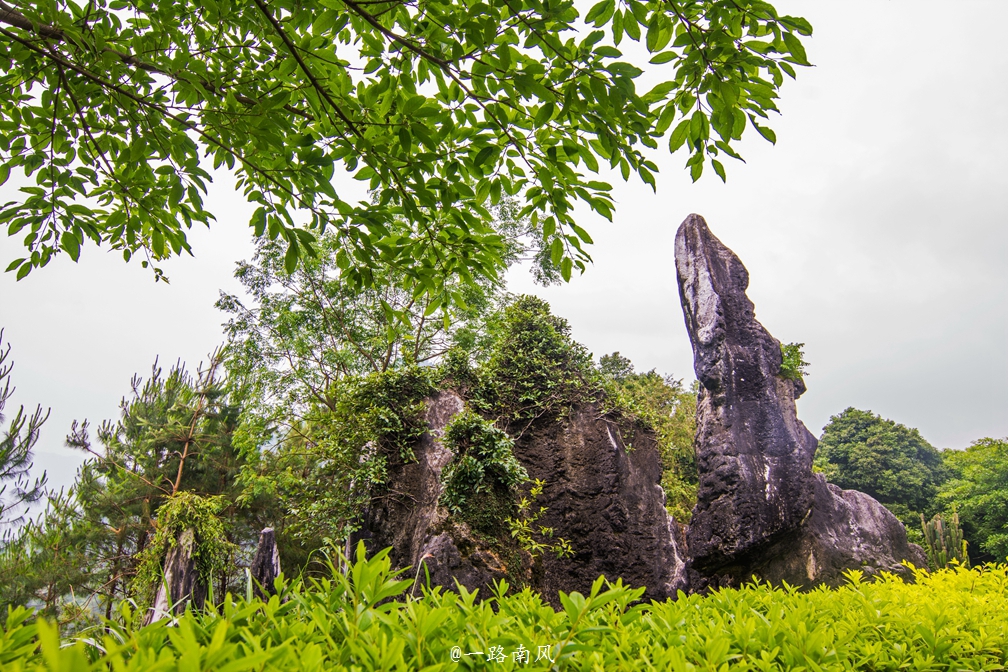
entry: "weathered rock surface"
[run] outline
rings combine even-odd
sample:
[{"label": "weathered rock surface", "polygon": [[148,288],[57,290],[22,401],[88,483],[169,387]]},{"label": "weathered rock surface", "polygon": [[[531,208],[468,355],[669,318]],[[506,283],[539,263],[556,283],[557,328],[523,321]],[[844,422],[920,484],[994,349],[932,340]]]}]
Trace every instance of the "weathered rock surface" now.
[{"label": "weathered rock surface", "polygon": [[274,529],[269,527],[262,530],[255,554],[250,567],[250,573],[253,580],[253,593],[264,600],[276,593],[274,582],[281,572],[279,552],[276,542]]},{"label": "weathered rock surface", "polygon": [[147,614],[145,622],[150,623],[167,617],[173,614],[182,614],[189,603],[195,608],[202,607],[208,596],[208,587],[204,578],[199,575],[194,556],[197,542],[195,531],[191,528],[187,528],[179,535],[176,545],[169,549],[165,558],[162,581],[157,590],[154,602]]},{"label": "weathered rock surface", "polygon": [[646,587],[648,597],[663,598],[686,586],[686,570],[681,529],[664,508],[664,494],[660,486],[661,465],[652,435],[637,431],[628,452],[621,428],[594,404],[576,406],[564,421],[537,423],[516,440],[514,452],[531,477],[547,482],[535,505],[548,507],[536,524],[554,528],[554,537],[568,540],[575,554],[563,560],[544,552],[537,563],[522,550],[503,558],[487,541],[453,518],[437,503],[441,491],[440,474],[453,456],[439,441],[446,425],[463,407],[463,400],[452,392],[441,392],[428,401],[427,420],[430,429],[413,451],[418,461],[391,472],[388,492],[370,504],[361,535],[374,550],[391,545],[390,557],[395,567],[419,567],[423,561],[432,583],[454,589],[456,580],[469,589],[479,588],[484,596],[495,579],[518,577],[552,601],[557,600],[557,590],[587,592],[600,573],[614,580],[619,576],[629,585]]},{"label": "weathered rock surface", "polygon": [[544,594],[555,598],[558,590],[586,592],[600,574],[611,580],[621,577],[627,585],[646,588],[645,599],[665,599],[688,587],[682,530],[665,508],[665,496],[660,484],[662,468],[653,433],[619,423],[604,415],[598,404],[576,405],[564,421],[537,425],[516,441],[515,453],[532,478],[547,482],[540,499],[548,509],[538,523],[554,528],[556,536],[569,540],[575,555],[562,559],[544,553],[541,573],[534,586]]},{"label": "weathered rock surface", "polygon": [[689,215],[676,235],[675,256],[681,302],[694,353],[695,371],[702,388],[698,399],[696,445],[700,490],[687,535],[694,587],[735,585],[753,576],[796,584],[838,583],[845,568],[899,571],[902,559],[920,562],[920,548],[907,543],[904,526],[878,502],[863,493],[840,490],[812,474],[811,468],[817,440],[796,417],[795,401],[805,390],[804,382],[782,378],[780,345],[755,318],[753,304],[747,297],[748,273],[737,256],[713,235],[700,215]]},{"label": "weathered rock surface", "polygon": [[[372,552],[391,546],[389,557],[394,567],[418,567],[421,558],[433,550],[425,548],[433,537],[438,536],[435,530],[444,526],[448,517],[446,511],[438,505],[442,487],[440,480],[441,473],[452,457],[452,453],[442,445],[440,438],[452,418],[463,410],[464,401],[452,391],[441,391],[428,401],[425,419],[429,429],[413,449],[416,461],[390,468],[388,488],[371,501],[364,518],[362,530],[354,537],[364,539]],[[452,562],[457,554],[439,544],[436,549],[440,557]],[[453,566],[461,575],[471,575],[457,561]],[[449,579],[442,584],[450,587],[454,585]],[[432,577],[432,583],[441,584]],[[427,563],[430,570],[434,563]]]},{"label": "weathered rock surface", "polygon": [[904,526],[890,511],[867,494],[853,490],[843,490],[827,481],[817,473],[814,484],[814,501],[811,516],[797,533],[764,554],[768,560],[751,568],[754,574],[770,582],[812,585],[825,584],[836,587],[845,583],[844,572],[850,569],[858,569],[869,575],[875,575],[882,571],[904,575],[909,571],[900,563],[905,558],[918,567],[926,567],[927,561],[923,550],[915,544],[908,543]]}]

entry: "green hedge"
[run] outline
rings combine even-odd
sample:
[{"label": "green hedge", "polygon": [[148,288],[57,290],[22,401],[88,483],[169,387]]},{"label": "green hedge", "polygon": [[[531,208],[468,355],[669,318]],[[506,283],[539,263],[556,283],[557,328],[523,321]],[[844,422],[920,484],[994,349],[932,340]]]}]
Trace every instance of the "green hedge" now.
[{"label": "green hedge", "polygon": [[[226,600],[218,613],[191,613],[135,630],[113,625],[61,645],[54,627],[22,608],[9,611],[0,640],[0,667],[4,670],[309,670],[451,670],[455,669],[668,670],[913,670],[1004,669],[1008,629],[1008,567],[918,572],[916,585],[890,577],[868,584],[853,572],[848,586],[804,592],[758,585],[701,596],[682,596],[675,602],[635,604],[642,590],[596,582],[589,596],[561,594],[563,609],[557,612],[528,591],[478,602],[473,594],[435,591],[411,598],[411,582],[392,574],[385,551],[366,560],[361,550],[345,576],[333,567],[333,578],[284,588],[283,597],[264,602],[250,599]],[[529,652],[529,663],[513,659],[522,650]],[[491,652],[504,657],[501,662],[486,659]],[[452,647],[458,647],[459,662],[452,662]]]}]

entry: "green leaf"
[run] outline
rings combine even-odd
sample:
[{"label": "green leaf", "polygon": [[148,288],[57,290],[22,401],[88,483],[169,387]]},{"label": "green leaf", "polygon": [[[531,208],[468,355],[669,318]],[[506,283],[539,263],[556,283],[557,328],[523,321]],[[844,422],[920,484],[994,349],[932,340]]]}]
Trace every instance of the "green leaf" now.
[{"label": "green leaf", "polygon": [[593,6],[585,16],[584,19],[585,23],[592,23],[597,27],[604,25],[611,17],[615,8],[615,0],[603,0]]},{"label": "green leaf", "polygon": [[568,257],[563,257],[561,264],[561,268],[560,268],[562,277],[565,282],[569,282],[571,278],[572,266],[572,260]]},{"label": "green leaf", "polygon": [[772,144],[776,144],[776,136],[773,130],[768,127],[761,126],[756,122],[754,117],[750,115],[750,120],[752,124],[764,139],[768,140]]},{"label": "green leaf", "polygon": [[703,161],[697,161],[690,166],[690,173],[692,181],[695,182],[701,177],[703,170],[704,165]]},{"label": "green leaf", "polygon": [[717,174],[722,180],[724,182],[726,182],[726,177],[725,170],[721,162],[713,158],[711,161],[712,166]]},{"label": "green leaf", "polygon": [[496,149],[492,146],[486,146],[481,149],[476,155],[474,161],[474,165],[478,167],[483,165],[493,154]]},{"label": "green leaf", "polygon": [[551,261],[554,266],[559,266],[562,258],[563,258],[563,245],[561,240],[559,237],[555,237],[551,244]]},{"label": "green leaf", "polygon": [[64,232],[60,238],[60,246],[67,252],[71,259],[76,263],[79,259],[80,247],[81,241],[71,232]]},{"label": "green leaf", "polygon": [[646,35],[646,44],[648,51],[652,53],[659,52],[667,46],[672,37],[672,29],[663,13],[655,11],[649,23]]},{"label": "green leaf", "polygon": [[674,153],[683,146],[690,130],[691,123],[691,119],[683,119],[676,127],[671,134],[669,144],[669,150]]},{"label": "green leaf", "polygon": [[534,125],[537,127],[542,127],[551,119],[555,109],[555,106],[552,102],[548,102],[542,106],[536,114],[534,121]]},{"label": "green leaf", "polygon": [[291,240],[284,256],[284,267],[288,275],[292,275],[297,268],[299,257],[298,246],[295,240]]},{"label": "green leaf", "polygon": [[788,32],[783,35],[784,41],[795,60],[797,62],[802,65],[809,65],[804,47],[801,42],[793,33]]},{"label": "green leaf", "polygon": [[679,56],[676,52],[671,50],[664,52],[658,53],[649,60],[649,63],[657,65],[663,64],[674,60]]},{"label": "green leaf", "polygon": [[572,223],[570,224],[571,228],[582,241],[588,244],[592,244],[593,241],[587,232],[582,228],[576,224]]},{"label": "green leaf", "polygon": [[10,173],[10,165],[6,163],[4,164],[0,164],[0,186],[5,184],[9,177]]}]

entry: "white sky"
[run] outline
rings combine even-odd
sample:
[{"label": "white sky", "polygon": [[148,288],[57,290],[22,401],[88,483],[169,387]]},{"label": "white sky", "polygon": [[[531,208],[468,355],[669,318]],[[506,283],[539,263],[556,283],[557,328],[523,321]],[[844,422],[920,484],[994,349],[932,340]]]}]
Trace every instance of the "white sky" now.
[{"label": "white sky", "polygon": [[[572,323],[574,336],[598,356],[618,349],[638,367],[692,379],[692,356],[680,309],[672,255],[675,230],[688,213],[697,211],[749,269],[758,319],[780,340],[805,342],[809,391],[799,402],[799,416],[816,435],[831,416],[852,405],[918,428],[935,446],[961,448],[978,438],[1008,436],[1008,263],[1008,52],[1003,47],[1008,4],[999,0],[810,2],[776,2],[781,11],[807,17],[816,30],[806,47],[815,66],[784,86],[775,148],[756,137],[742,147],[747,164],[729,164],[726,186],[711,173],[692,185],[682,166],[686,156],[659,156],[658,194],[641,184],[616,184],[617,211],[613,225],[587,212],[580,222],[595,238],[593,267],[568,285],[546,289],[534,286],[526,273],[513,273],[510,290],[536,292]],[[210,231],[194,231],[191,240],[196,256],[164,264],[172,284],[153,283],[151,274],[91,246],[77,265],[62,257],[17,284],[11,274],[0,274],[0,322],[15,361],[16,405],[53,407],[35,458],[56,485],[70,484],[82,456],[61,446],[72,419],[114,419],[133,373],[147,374],[157,355],[166,366],[180,358],[193,367],[222,340],[222,315],[212,307],[220,289],[237,291],[233,263],[251,254],[247,208],[221,177],[211,195],[220,222]],[[1,266],[19,255],[19,241],[0,236]],[[0,188],[0,202],[7,200],[12,183]]]}]

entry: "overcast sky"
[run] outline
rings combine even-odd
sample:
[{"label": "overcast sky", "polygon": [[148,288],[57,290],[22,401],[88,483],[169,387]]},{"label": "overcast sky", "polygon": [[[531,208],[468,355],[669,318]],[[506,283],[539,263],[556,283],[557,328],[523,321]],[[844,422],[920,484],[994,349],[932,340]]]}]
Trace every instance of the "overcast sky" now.
[{"label": "overcast sky", "polygon": [[[594,265],[568,285],[543,289],[524,272],[511,273],[509,289],[538,293],[572,324],[574,336],[598,356],[618,349],[637,366],[692,380],[692,356],[680,309],[672,254],[676,227],[691,211],[704,215],[713,232],[747,265],[757,317],[779,340],[803,342],[811,365],[807,392],[798,403],[799,416],[817,436],[830,416],[852,405],[917,428],[935,446],[961,448],[978,438],[1008,436],[1008,165],[1008,52],[1003,48],[1008,3],[1000,0],[947,2],[875,1],[867,2],[776,2],[780,11],[807,17],[816,30],[807,44],[812,67],[784,86],[775,147],[755,137],[741,147],[748,164],[729,164],[727,185],[711,174],[692,185],[682,166],[686,157],[661,155],[657,194],[641,184],[617,184],[614,224],[586,212],[580,222],[594,237]],[[237,291],[232,267],[252,251],[247,225],[249,213],[223,176],[217,180],[211,200],[219,215],[218,225],[190,236],[196,256],[164,264],[172,284],[157,283],[138,264],[90,247],[77,265],[62,257],[17,284],[11,273],[0,276],[0,323],[15,362],[16,403],[53,407],[35,458],[56,485],[70,484],[82,456],[61,446],[72,419],[114,419],[133,373],[147,374],[156,356],[166,365],[180,359],[194,366],[221,341],[222,315],[212,307],[220,290]],[[17,241],[0,236],[1,265],[20,255]],[[0,201],[8,200],[11,183],[0,188]]]}]

